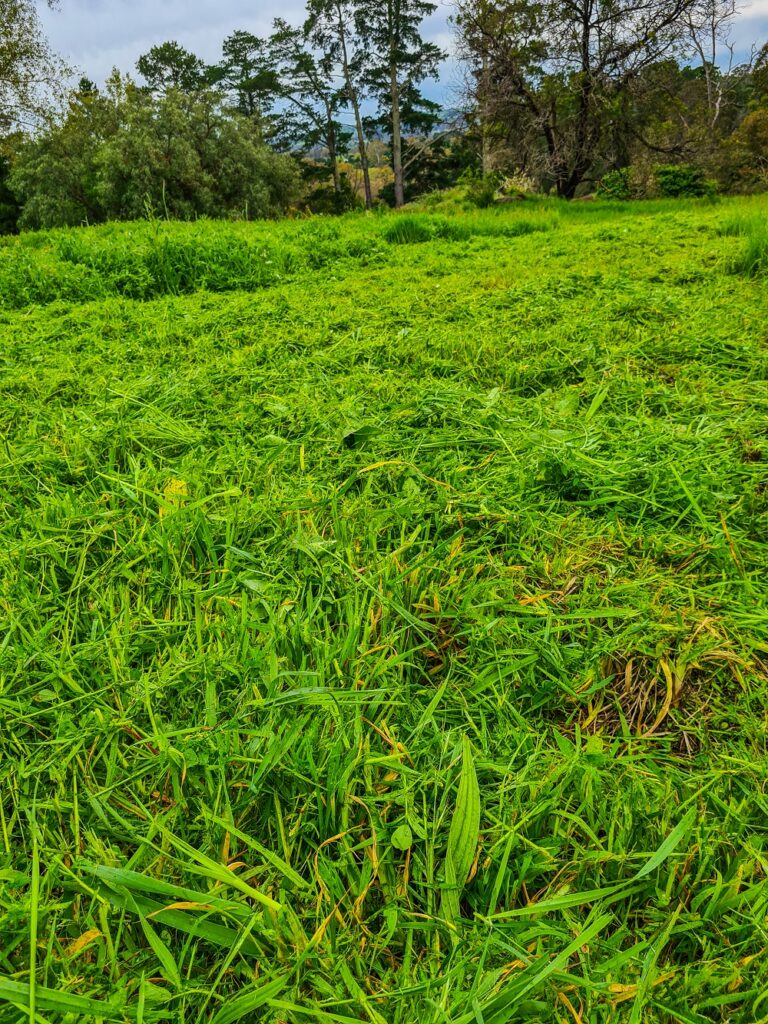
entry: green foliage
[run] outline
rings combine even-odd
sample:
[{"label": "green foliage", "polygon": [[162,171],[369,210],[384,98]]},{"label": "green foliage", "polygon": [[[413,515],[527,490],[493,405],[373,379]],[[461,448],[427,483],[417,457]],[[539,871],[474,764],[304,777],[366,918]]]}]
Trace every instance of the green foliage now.
[{"label": "green foliage", "polygon": [[494,172],[485,175],[474,167],[461,174],[458,184],[463,187],[466,200],[479,209],[485,209],[493,205],[500,179],[499,175]]},{"label": "green foliage", "polygon": [[275,138],[290,148],[300,147],[303,152],[311,152],[320,146],[326,149],[328,168],[333,179],[338,173],[338,160],[348,149],[353,133],[341,120],[348,98],[347,92],[339,87],[332,47],[327,51],[314,49],[308,37],[308,28],[293,28],[280,18],[274,21],[274,31],[268,43],[278,82],[278,92],[283,101],[283,110],[274,120],[276,125]]},{"label": "green foliage", "polygon": [[707,178],[704,168],[684,164],[655,166],[651,171],[644,171],[634,165],[611,171],[604,175],[599,183],[598,194],[603,198],[624,201],[662,197],[679,199],[712,198],[717,194],[717,183]]},{"label": "green foliage", "polygon": [[361,78],[369,94],[378,103],[378,116],[366,119],[369,133],[374,136],[378,130],[388,133],[391,143],[391,158],[395,177],[394,188],[395,206],[401,206],[404,200],[404,165],[402,157],[402,139],[410,134],[427,137],[441,120],[441,106],[424,95],[421,86],[425,79],[436,78],[440,64],[447,55],[437,44],[425,39],[423,22],[437,11],[437,5],[429,0],[398,0],[394,2],[372,4],[364,0],[353,0],[354,24],[361,45],[366,55]]},{"label": "green foliage", "polygon": [[[70,68],[52,52],[42,30],[39,7],[35,0],[0,0],[0,137],[10,130],[22,128],[28,129],[51,112],[61,94],[63,83],[72,73]],[[55,6],[55,0],[48,0],[47,6]]]},{"label": "green foliage", "polygon": [[570,204],[535,200],[486,212],[416,218],[433,236],[419,245],[390,244],[384,235],[406,218],[390,214],[253,223],[141,223],[24,234],[0,242],[0,1021],[95,1022],[429,1024],[582,1021],[592,1024],[754,1024],[766,1017],[766,865],[768,569],[767,281],[726,272],[746,238],[717,233],[721,223],[765,219],[766,200]]},{"label": "green foliage", "polygon": [[[446,190],[462,179],[466,172],[475,173],[478,167],[478,157],[475,149],[466,138],[459,135],[436,139],[432,144],[424,142],[422,155],[409,170],[405,184],[405,197],[408,202],[415,201],[428,195]],[[379,198],[392,207],[395,201],[394,184],[390,183],[379,191]]]},{"label": "green foliage", "polygon": [[202,60],[175,41],[169,41],[152,47],[148,53],[139,57],[136,67],[151,92],[160,93],[173,89],[189,93],[197,92],[205,86],[207,77],[205,65]]},{"label": "green foliage", "polygon": [[693,198],[712,197],[718,192],[716,183],[707,179],[705,171],[701,168],[685,164],[676,165],[662,165],[654,167],[654,177],[659,196],[666,198]]},{"label": "green foliage", "polygon": [[[749,111],[728,141],[725,150],[727,155],[726,166],[731,187],[749,190],[765,190],[768,185],[768,104]],[[768,78],[768,64],[763,70]]]},{"label": "green foliage", "polygon": [[0,155],[0,235],[16,233],[20,209],[19,204],[14,194],[9,187],[10,163],[6,157]]},{"label": "green foliage", "polygon": [[339,190],[335,189],[331,184],[318,185],[307,194],[303,201],[304,207],[314,214],[339,215],[357,209],[361,204],[359,199],[352,187],[346,174],[340,174],[339,179]]},{"label": "green foliage", "polygon": [[19,224],[25,228],[43,228],[142,217],[148,209],[160,217],[191,219],[200,216],[249,219],[278,216],[297,198],[299,182],[295,164],[290,157],[276,154],[262,144],[258,126],[250,119],[223,110],[220,96],[208,90],[190,96],[172,87],[156,98],[117,79],[112,80],[108,94],[77,95],[72,101],[67,119],[21,148],[10,181],[23,206]]},{"label": "green foliage", "polygon": [[598,194],[602,197],[622,201],[627,201],[632,199],[639,198],[630,167],[626,167],[613,170],[607,173],[601,178],[598,189]]},{"label": "green foliage", "polygon": [[229,35],[222,44],[222,58],[219,63],[209,68],[207,77],[210,82],[225,90],[236,110],[253,121],[262,140],[270,139],[275,135],[279,119],[274,113],[274,106],[282,92],[277,56],[269,40],[264,40],[247,31],[239,30]]}]

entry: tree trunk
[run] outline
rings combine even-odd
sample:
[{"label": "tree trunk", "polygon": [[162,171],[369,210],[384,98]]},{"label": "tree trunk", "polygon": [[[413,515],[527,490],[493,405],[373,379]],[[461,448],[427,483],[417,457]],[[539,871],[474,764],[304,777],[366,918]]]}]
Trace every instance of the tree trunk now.
[{"label": "tree trunk", "polygon": [[364,184],[365,206],[368,211],[372,208],[372,193],[366,143],[363,127],[358,94],[353,81],[350,70],[343,13],[340,5],[337,5],[338,19],[337,29],[339,42],[341,47],[342,66],[348,99],[353,108],[360,160]]},{"label": "tree trunk", "polygon": [[402,147],[400,109],[400,93],[397,75],[397,67],[393,58],[390,64],[391,117],[392,127],[392,158],[394,177],[395,207],[399,209],[403,206],[405,201],[404,192],[404,177],[402,159]]},{"label": "tree trunk", "polygon": [[372,194],[368,158],[365,138],[363,130],[361,114],[357,94],[352,86],[350,89],[350,99],[352,104],[355,120],[356,130],[358,141],[358,148],[364,184],[365,204],[367,210],[372,209]]},{"label": "tree trunk", "polygon": [[326,101],[326,123],[327,127],[326,136],[326,141],[333,180],[334,190],[337,194],[341,192],[341,184],[338,163],[336,133],[332,112],[328,103]]},{"label": "tree trunk", "polygon": [[482,62],[481,93],[480,112],[481,150],[482,172],[484,177],[490,174],[492,169],[492,158],[490,142],[490,129],[488,111],[489,81],[489,66],[487,54],[483,53]]}]

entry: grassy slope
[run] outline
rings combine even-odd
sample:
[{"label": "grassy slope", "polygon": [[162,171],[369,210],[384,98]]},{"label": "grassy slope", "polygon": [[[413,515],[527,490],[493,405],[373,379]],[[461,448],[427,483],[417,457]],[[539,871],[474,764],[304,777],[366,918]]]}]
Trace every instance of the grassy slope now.
[{"label": "grassy slope", "polygon": [[[267,226],[133,226],[23,237],[0,250],[0,1020],[80,1020],[452,1022],[768,1021],[768,766],[766,758],[768,447],[768,286],[726,271],[745,241],[721,226],[740,211],[764,217],[765,205],[731,204],[547,207],[411,223],[405,236],[440,235],[425,243],[395,244],[391,218]],[[546,230],[513,237],[521,219]],[[472,806],[477,773],[481,819]]]}]

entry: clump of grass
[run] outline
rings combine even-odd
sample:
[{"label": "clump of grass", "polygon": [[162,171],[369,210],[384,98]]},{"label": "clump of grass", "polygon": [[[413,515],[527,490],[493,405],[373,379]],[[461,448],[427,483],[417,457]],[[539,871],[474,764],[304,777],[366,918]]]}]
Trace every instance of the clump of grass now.
[{"label": "clump of grass", "polygon": [[750,277],[762,276],[768,273],[768,225],[763,223],[752,226],[750,230],[744,233],[745,237],[745,242],[741,252],[736,256],[731,265],[731,269],[735,273]]},{"label": "clump of grass", "polygon": [[551,219],[543,220],[514,219],[489,216],[484,218],[475,216],[463,217],[454,216],[401,214],[393,217],[384,232],[385,239],[393,244],[423,244],[439,238],[451,241],[465,241],[475,237],[517,237],[536,232],[549,230],[552,225]]},{"label": "clump of grass", "polygon": [[763,212],[750,208],[737,211],[717,226],[717,234],[721,237],[732,237],[745,239],[740,252],[729,261],[728,266],[731,272],[749,277],[760,276],[768,272],[768,219]]},{"label": "clump of grass", "polygon": [[411,215],[399,215],[391,220],[384,230],[384,236],[387,241],[393,244],[418,244],[428,242],[434,237],[434,229],[428,218]]},{"label": "clump of grass", "polygon": [[252,231],[228,234],[221,224],[198,229],[198,235],[190,225],[130,225],[119,235],[111,225],[88,231],[57,231],[24,236],[9,242],[0,265],[0,306],[13,309],[61,301],[87,301],[115,296],[144,302],[163,296],[192,294],[199,291],[222,293],[237,291],[253,292],[273,286],[286,279],[349,262],[371,264],[381,255],[370,239],[341,237],[338,224],[312,223],[282,226],[263,232]]},{"label": "clump of grass", "polygon": [[750,234],[754,232],[757,226],[757,221],[755,217],[744,213],[740,213],[729,217],[720,224],[716,230],[718,235],[722,237],[742,237]]}]

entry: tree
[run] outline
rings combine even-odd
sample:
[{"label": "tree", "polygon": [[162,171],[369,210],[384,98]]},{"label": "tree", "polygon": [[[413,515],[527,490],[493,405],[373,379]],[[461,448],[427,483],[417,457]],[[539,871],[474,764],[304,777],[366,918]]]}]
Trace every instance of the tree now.
[{"label": "tree", "polygon": [[115,74],[104,93],[74,94],[62,124],[54,124],[21,147],[11,175],[11,187],[22,202],[21,227],[41,228],[143,217],[149,207],[168,217],[188,219],[200,216],[247,219],[279,215],[297,198],[299,181],[295,163],[289,156],[277,154],[262,144],[255,122],[227,108],[219,91],[205,89],[191,95],[173,87],[157,97]]},{"label": "tree", "polygon": [[[455,130],[444,133],[439,133],[425,139],[413,140],[412,153],[404,152],[403,162],[406,172],[412,167],[412,171],[406,174],[406,200],[452,187],[465,174],[480,174],[482,170],[476,148],[466,134]],[[380,191],[380,197],[394,203],[394,182]]]},{"label": "tree", "polygon": [[[52,99],[59,96],[62,84],[70,70],[51,50],[43,34],[34,0],[0,0],[0,135],[7,133],[15,126],[33,126],[49,110]],[[49,0],[49,6],[54,6],[55,0]]]},{"label": "tree", "polygon": [[439,107],[424,98],[419,88],[424,79],[436,76],[439,65],[446,55],[435,44],[425,41],[421,34],[423,20],[437,10],[436,5],[425,0],[384,0],[372,5],[364,0],[358,0],[356,11],[357,30],[369,56],[363,80],[379,104],[379,124],[388,128],[390,134],[395,206],[400,207],[404,202],[403,134],[409,131],[427,134],[439,120]]},{"label": "tree", "polygon": [[353,114],[360,163],[364,185],[365,205],[368,210],[372,207],[372,193],[367,152],[367,143],[360,104],[364,96],[364,75],[366,68],[367,56],[355,26],[355,0],[307,0],[307,17],[304,30],[307,39],[321,52],[332,67],[338,67],[343,85],[345,101],[349,104]]},{"label": "tree", "polygon": [[464,55],[471,61],[477,103],[492,119],[518,119],[529,150],[536,146],[544,177],[549,177],[560,196],[571,199],[593,170],[617,111],[630,86],[651,66],[669,55],[681,54],[688,44],[688,16],[697,0],[459,0],[458,22]]},{"label": "tree", "polygon": [[[734,62],[734,45],[731,38],[732,25],[738,10],[736,0],[697,0],[686,12],[686,20],[691,46],[700,61],[701,74],[705,82],[709,127],[713,133],[720,117]],[[729,56],[724,66],[721,58],[723,51]]]},{"label": "tree", "polygon": [[154,93],[162,93],[172,88],[192,93],[197,91],[205,86],[207,79],[206,67],[203,61],[175,41],[169,41],[153,47],[145,54],[140,56],[136,64],[137,69],[146,82],[149,90]]},{"label": "tree", "polygon": [[105,218],[103,199],[99,186],[99,155],[101,147],[118,129],[123,107],[116,94],[116,79],[113,75],[104,94],[92,88],[92,83],[83,81],[70,96],[64,117],[18,146],[9,183],[22,204],[19,221],[21,227],[42,227],[99,222]]},{"label": "tree", "polygon": [[276,19],[270,44],[278,70],[281,96],[287,101],[288,107],[283,116],[283,131],[290,141],[298,144],[306,153],[320,144],[327,153],[335,194],[341,194],[342,184],[338,166],[339,156],[346,151],[351,135],[339,119],[345,100],[345,90],[338,87],[335,80],[332,59],[328,54],[318,53],[312,48],[303,29],[293,28],[281,19]]},{"label": "tree", "polygon": [[269,42],[261,39],[249,32],[237,30],[225,39],[222,48],[222,61],[209,69],[209,81],[225,88],[234,99],[235,108],[242,114],[254,120],[265,138],[269,135],[270,117],[275,101],[280,91],[280,82]]},{"label": "tree", "polygon": [[17,229],[18,220],[20,213],[20,206],[16,197],[10,188],[9,181],[11,166],[8,156],[0,151],[0,235],[15,233]]},{"label": "tree", "polygon": [[729,165],[737,177],[737,184],[748,190],[763,189],[768,185],[768,108],[757,108],[749,113],[728,141]]}]

